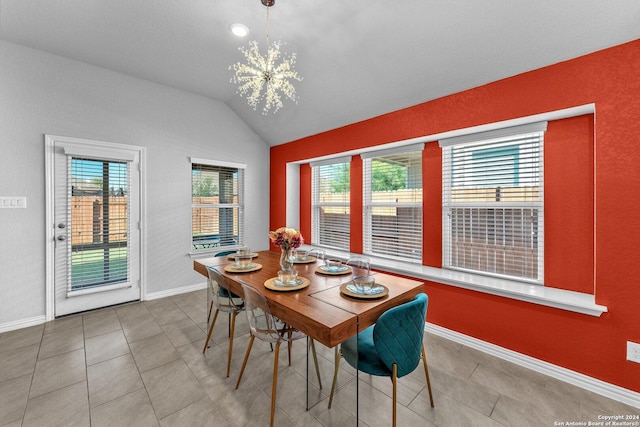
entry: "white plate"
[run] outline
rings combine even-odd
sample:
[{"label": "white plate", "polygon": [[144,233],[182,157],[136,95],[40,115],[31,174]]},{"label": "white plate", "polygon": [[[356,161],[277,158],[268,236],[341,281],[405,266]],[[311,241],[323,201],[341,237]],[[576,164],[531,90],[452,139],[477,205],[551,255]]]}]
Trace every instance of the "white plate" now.
[{"label": "white plate", "polygon": [[258,264],[252,263],[245,267],[241,267],[234,265],[230,265],[229,268],[235,270],[239,270],[239,271],[252,269],[256,267],[257,267]]},{"label": "white plate", "polygon": [[324,265],[318,267],[323,271],[331,273],[335,273],[347,271],[349,268],[348,266],[344,265],[341,266],[337,268],[330,268]]}]

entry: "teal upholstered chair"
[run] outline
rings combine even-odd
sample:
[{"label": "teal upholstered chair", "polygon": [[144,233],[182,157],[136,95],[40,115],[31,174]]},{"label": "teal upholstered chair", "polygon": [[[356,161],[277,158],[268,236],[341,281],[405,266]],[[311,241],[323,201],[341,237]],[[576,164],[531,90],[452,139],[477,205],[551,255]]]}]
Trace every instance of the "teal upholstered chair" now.
[{"label": "teal upholstered chair", "polygon": [[334,376],[329,402],[329,409],[331,407],[341,356],[353,367],[363,372],[373,375],[390,377],[393,385],[393,425],[396,426],[396,397],[397,379],[414,371],[422,359],[424,366],[431,407],[434,407],[432,392],[423,340],[428,298],[426,294],[421,293],[411,301],[388,310],[381,315],[375,324],[341,344],[336,356]]}]

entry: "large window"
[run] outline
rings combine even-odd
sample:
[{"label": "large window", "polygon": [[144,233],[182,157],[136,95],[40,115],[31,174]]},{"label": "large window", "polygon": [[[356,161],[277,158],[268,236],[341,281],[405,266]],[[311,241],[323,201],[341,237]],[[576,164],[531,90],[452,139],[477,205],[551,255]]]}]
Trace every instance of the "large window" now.
[{"label": "large window", "polygon": [[543,280],[543,235],[544,221],[543,186],[543,139],[546,122],[441,140],[440,144],[443,148],[443,267],[519,279],[540,284]]},{"label": "large window", "polygon": [[244,241],[244,165],[214,162],[201,159],[192,159],[192,248],[197,251],[210,250],[216,248],[242,245]]},{"label": "large window", "polygon": [[364,238],[364,253],[370,255],[418,262],[422,261],[422,151],[424,144],[363,154]]},{"label": "large window", "polygon": [[335,159],[325,162],[316,162],[311,164],[312,174],[312,229],[311,244],[345,250],[350,250],[350,157]]}]

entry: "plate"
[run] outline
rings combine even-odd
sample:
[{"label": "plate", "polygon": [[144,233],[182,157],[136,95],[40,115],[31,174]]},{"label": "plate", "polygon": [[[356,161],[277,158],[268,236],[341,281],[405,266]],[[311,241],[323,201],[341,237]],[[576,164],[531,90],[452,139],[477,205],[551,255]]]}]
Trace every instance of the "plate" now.
[{"label": "plate", "polygon": [[355,286],[352,282],[348,282],[341,285],[340,290],[342,294],[355,298],[362,299],[376,299],[381,298],[388,295],[389,291],[387,287],[383,285],[378,284],[373,288],[374,293],[365,294],[357,290]]},{"label": "plate", "polygon": [[[237,254],[233,253],[228,256],[228,260],[230,260],[235,261],[235,257],[236,255]],[[247,254],[249,255],[253,258],[254,258],[258,257],[258,253],[255,252]]]},{"label": "plate", "polygon": [[322,265],[317,267],[316,270],[317,273],[325,275],[339,275],[350,274],[352,271],[350,267],[345,265],[341,266],[338,270],[334,271],[328,269],[326,266]]},{"label": "plate", "polygon": [[259,270],[263,267],[261,264],[257,263],[251,263],[248,268],[239,268],[234,265],[236,264],[229,264],[224,266],[224,271],[231,273],[244,273],[251,272]]},{"label": "plate", "polygon": [[312,256],[306,256],[303,258],[293,258],[293,263],[296,264],[305,264],[312,263],[316,261],[316,257]]},{"label": "plate", "polygon": [[264,286],[268,289],[276,291],[284,291],[284,292],[300,290],[309,286],[310,282],[309,280],[305,278],[299,277],[298,279],[301,283],[297,285],[293,286],[284,286],[280,284],[279,278],[273,278],[269,279],[264,282]]}]

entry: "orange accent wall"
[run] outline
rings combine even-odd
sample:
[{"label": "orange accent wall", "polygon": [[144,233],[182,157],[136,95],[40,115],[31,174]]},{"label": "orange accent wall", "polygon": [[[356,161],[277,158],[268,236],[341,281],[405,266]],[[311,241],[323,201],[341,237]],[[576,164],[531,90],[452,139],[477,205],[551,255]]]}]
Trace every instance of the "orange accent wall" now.
[{"label": "orange accent wall", "polygon": [[[429,282],[424,285],[431,299],[427,321],[590,376],[640,393],[640,364],[625,361],[626,341],[640,342],[640,324],[637,313],[640,302],[640,263],[638,246],[640,232],[640,160],[640,39],[628,43],[515,76],[275,147],[271,148],[271,228],[283,225],[285,216],[285,163],[401,140],[593,103],[597,106],[595,114],[550,122],[545,139],[545,282],[550,286],[595,293],[596,303],[608,306],[609,311],[599,318]],[[436,143],[428,143],[423,154],[424,206],[424,264],[439,266],[441,246],[441,187],[440,150]]]}]

